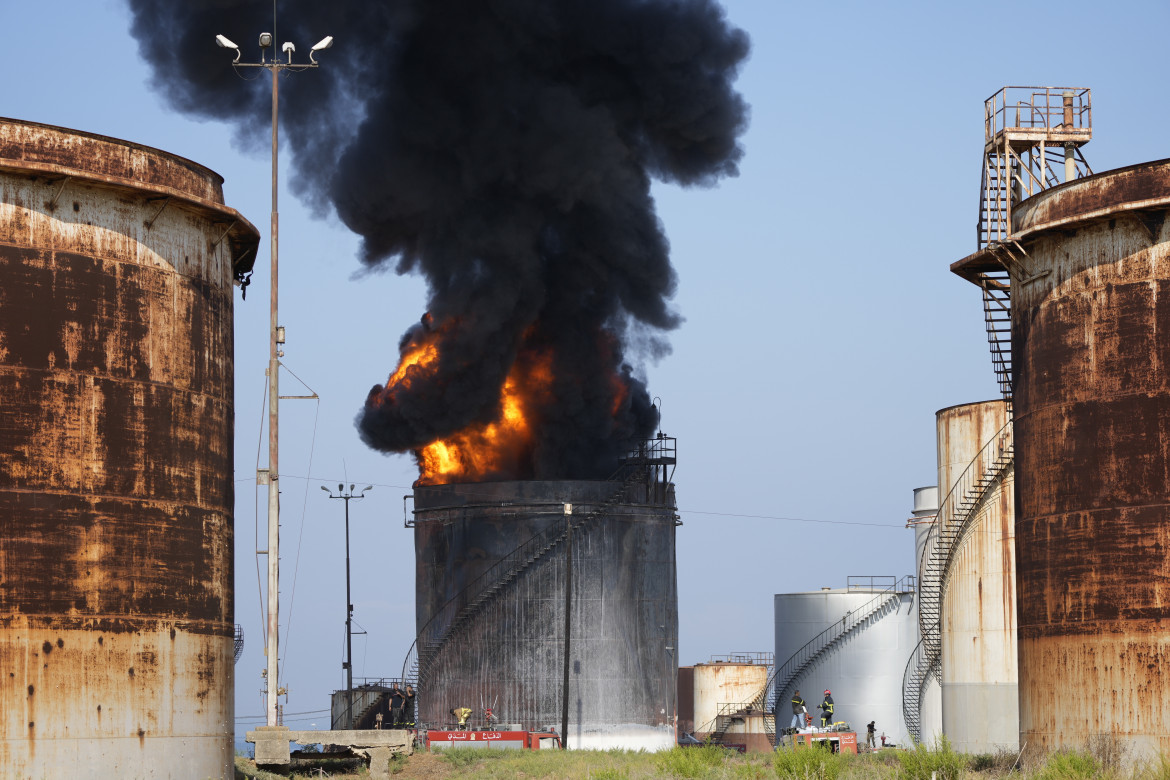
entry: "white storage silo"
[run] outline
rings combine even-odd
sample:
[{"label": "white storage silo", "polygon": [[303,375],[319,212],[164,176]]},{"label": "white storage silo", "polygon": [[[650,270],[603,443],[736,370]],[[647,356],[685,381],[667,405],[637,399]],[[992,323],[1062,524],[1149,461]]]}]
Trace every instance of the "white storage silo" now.
[{"label": "white storage silo", "polygon": [[[1019,729],[1016,624],[1014,504],[1014,465],[1009,463],[993,480],[972,508],[953,550],[943,581],[942,602],[942,728],[956,750],[971,753],[986,753],[1018,749]],[[987,460],[976,458],[986,445],[996,446],[1010,418],[1005,401],[998,400],[950,407],[937,412],[939,467],[939,483],[950,493],[965,473]]]},{"label": "white storage silo", "polygon": [[880,577],[851,577],[847,588],[774,596],[777,671],[777,729],[783,729],[791,716],[788,704],[795,689],[800,690],[814,719],[818,718],[824,690],[831,689],[835,704],[836,720],[846,720],[859,734],[859,742],[864,743],[866,723],[875,720],[877,733],[885,733],[890,741],[900,745],[909,744],[909,736],[902,712],[902,686],[905,666],[918,641],[917,598],[908,578]]}]

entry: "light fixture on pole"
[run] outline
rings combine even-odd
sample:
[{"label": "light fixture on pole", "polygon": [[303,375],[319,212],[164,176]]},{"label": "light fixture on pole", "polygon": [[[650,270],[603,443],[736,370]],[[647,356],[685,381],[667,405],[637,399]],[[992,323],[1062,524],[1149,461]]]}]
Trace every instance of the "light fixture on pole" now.
[{"label": "light fixture on pole", "polygon": [[216,45],[236,52],[232,65],[236,68],[264,68],[270,70],[272,79],[271,139],[272,143],[270,250],[270,329],[269,338],[270,354],[268,368],[269,454],[268,469],[258,470],[257,483],[268,486],[268,576],[265,685],[266,705],[266,725],[278,726],[278,696],[283,692],[279,685],[278,659],[279,631],[279,452],[278,442],[279,424],[278,411],[280,397],[278,387],[279,358],[283,353],[280,348],[285,342],[284,329],[278,325],[278,77],[281,71],[300,71],[319,67],[312,53],[332,45],[332,35],[313,46],[309,63],[295,64],[292,59],[295,48],[290,42],[283,45],[288,55],[287,62],[277,62],[275,56],[269,61],[267,51],[273,44],[273,34],[265,32],[259,35],[260,61],[255,63],[240,62],[241,52],[234,42],[222,35],[216,35]]},{"label": "light fixture on pole", "polygon": [[349,501],[363,498],[366,491],[373,490],[372,486],[365,487],[362,491],[355,495],[353,491],[356,485],[350,484],[348,493],[344,491],[344,484],[338,484],[338,495],[334,495],[327,486],[321,486],[321,490],[326,491],[331,499],[340,499],[345,501],[345,535],[346,557],[346,657],[343,667],[347,673],[346,696],[346,729],[353,729],[352,693],[353,689],[352,674],[352,621],[353,607],[351,593],[349,534]]}]

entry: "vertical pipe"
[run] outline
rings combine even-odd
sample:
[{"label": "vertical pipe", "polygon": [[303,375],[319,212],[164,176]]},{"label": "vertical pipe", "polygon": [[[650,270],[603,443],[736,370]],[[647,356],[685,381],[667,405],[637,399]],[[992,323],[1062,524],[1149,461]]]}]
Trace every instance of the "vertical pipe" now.
[{"label": "vertical pipe", "polygon": [[[1074,93],[1070,92],[1064,92],[1062,96],[1063,98],[1063,122],[1065,129],[1069,130],[1073,129],[1074,123],[1074,107],[1073,105]],[[1075,146],[1072,142],[1065,142],[1065,182],[1073,181],[1076,176],[1076,168],[1074,156]]]},{"label": "vertical pipe", "polygon": [[272,162],[271,191],[272,205],[270,231],[270,330],[269,393],[268,559],[267,633],[266,722],[269,727],[277,725],[277,701],[279,693],[278,664],[278,618],[279,600],[278,569],[279,565],[278,410],[279,403],[277,337],[278,263],[278,167],[277,163],[278,145],[278,68],[274,62],[270,69],[272,73]]},{"label": "vertical pipe", "polygon": [[561,730],[562,742],[562,749],[567,749],[569,698],[570,640],[571,632],[572,529],[571,518],[571,509],[566,504],[566,567],[565,590],[565,627],[564,650],[563,685]]}]

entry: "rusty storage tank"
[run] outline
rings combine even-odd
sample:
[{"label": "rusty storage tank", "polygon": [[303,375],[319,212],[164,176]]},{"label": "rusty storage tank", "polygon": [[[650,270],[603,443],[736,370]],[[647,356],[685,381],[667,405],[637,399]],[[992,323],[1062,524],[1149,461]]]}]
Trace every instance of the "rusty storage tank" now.
[{"label": "rusty storage tank", "polygon": [[[1007,405],[1002,399],[949,407],[937,413],[939,483],[945,492],[968,491],[969,503],[957,502],[963,514],[958,538],[953,544],[949,565],[943,576],[941,620],[942,674],[942,730],[957,750],[975,754],[1018,750],[1018,713],[1014,509],[1014,466],[1012,461],[978,457],[988,447],[998,447],[1010,418]],[[988,472],[985,479],[974,479],[973,469]]]},{"label": "rusty storage tank", "polygon": [[763,710],[750,705],[765,691],[774,661],[772,652],[758,653],[736,653],[711,658],[709,662],[694,665],[693,707],[696,739],[703,740],[722,729],[721,744],[749,751],[772,751],[773,745],[765,727]]},{"label": "rusty storage tank", "polygon": [[233,280],[250,270],[258,240],[257,230],[223,202],[221,176],[186,159],[124,141],[27,122],[0,118],[0,392],[6,404],[0,434],[0,669],[0,766],[8,777],[151,777],[158,776],[223,777],[233,772]]},{"label": "rusty storage tank", "polygon": [[[936,537],[931,532],[937,520],[939,505],[938,485],[913,489],[913,509],[907,524],[914,532],[916,571],[917,582],[922,584],[924,575],[923,567],[928,553],[928,548]],[[942,733],[942,709],[940,681],[936,675],[930,675],[925,682],[918,701],[918,717],[921,740],[924,744],[933,745]],[[908,694],[904,689],[903,696]],[[921,651],[917,648],[916,655]]]},{"label": "rusty storage tank", "polygon": [[[667,750],[675,745],[677,646],[674,485],[602,481],[509,481],[501,482],[422,486],[415,488],[416,616],[419,637],[419,722],[439,729],[451,723],[450,709],[464,706],[474,710],[473,725],[488,706],[502,721],[533,729],[561,726],[564,683],[565,591],[567,574],[571,584],[567,747]],[[569,522],[574,525],[568,559],[564,534]]]},{"label": "rusty storage tank", "polygon": [[[1020,741],[1041,750],[1116,745],[1130,762],[1170,750],[1170,627],[1170,477],[1170,267],[1170,159],[1100,173],[1053,187],[1019,203],[1012,212],[1011,235],[1018,242],[1011,280],[1012,347],[1017,481],[1016,549],[1018,584]],[[999,259],[993,246],[954,264],[952,270],[969,278]]]}]

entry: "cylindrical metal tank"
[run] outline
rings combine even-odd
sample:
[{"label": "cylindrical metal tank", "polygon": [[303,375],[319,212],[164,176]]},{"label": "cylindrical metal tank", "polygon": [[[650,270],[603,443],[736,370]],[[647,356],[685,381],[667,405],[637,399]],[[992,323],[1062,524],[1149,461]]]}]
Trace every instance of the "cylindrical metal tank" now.
[{"label": "cylindrical metal tank", "polygon": [[[417,487],[415,491],[416,617],[420,636],[419,721],[436,728],[451,722],[450,709],[464,707],[474,710],[473,721],[488,707],[505,722],[522,723],[527,728],[561,727],[564,684],[566,563],[571,567],[569,710],[568,747],[666,750],[676,744],[677,606],[674,494],[670,485],[666,503],[649,502],[646,485],[596,481],[516,481]],[[589,518],[573,531],[570,558],[558,538],[568,522]],[[534,537],[541,540],[508,565],[498,563]]]},{"label": "cylindrical metal tank", "polygon": [[[1014,523],[1014,469],[1009,465],[990,485],[980,500],[972,507],[965,528],[952,553],[952,561],[943,584],[941,619],[942,675],[942,729],[956,749],[970,753],[990,753],[1018,749],[1018,711]],[[937,412],[939,485],[949,494],[987,443],[997,439],[1009,419],[1007,405],[1002,399],[949,407]]]},{"label": "cylindrical metal tank", "polygon": [[794,688],[800,690],[816,722],[824,690],[832,690],[837,720],[845,720],[864,737],[865,724],[873,720],[878,734],[885,733],[889,741],[902,746],[910,742],[902,710],[902,686],[905,667],[918,641],[917,594],[903,587],[894,588],[894,577],[873,579],[888,580],[891,587],[855,587],[774,596],[776,659],[778,670],[809,641],[847,619],[874,610],[870,617],[820,651],[786,687],[778,674],[777,729],[788,727],[792,713],[788,703]]},{"label": "cylindrical metal tank", "polygon": [[[695,664],[693,677],[695,737],[702,740],[719,728],[718,718],[721,709],[727,705],[743,705],[751,703],[764,691],[770,670],[769,666],[762,658],[752,659],[747,654],[739,655],[734,654],[723,658],[713,658],[709,663]],[[771,751],[772,745],[764,726],[762,709],[743,712],[744,717],[731,722],[726,729],[721,742],[727,745],[741,745],[749,751]]]},{"label": "cylindrical metal tank", "polygon": [[1101,173],[1050,189],[1021,203],[1013,213],[1013,231],[1026,253],[1026,280],[1012,280],[1012,339],[1018,503],[1016,526],[1019,605],[1020,738],[1032,747],[1083,749],[1095,740],[1116,741],[1130,761],[1170,751],[1170,521],[1170,223],[1170,159]]},{"label": "cylindrical metal tank", "polygon": [[0,435],[0,669],[0,768],[11,777],[232,777],[233,767],[233,280],[250,269],[259,236],[254,227],[223,203],[221,177],[204,167],[161,151],[101,136],[0,118],[0,395],[5,400]]},{"label": "cylindrical metal tank", "polygon": [[[907,522],[914,532],[916,576],[918,584],[923,582],[923,568],[926,558],[928,543],[932,538],[931,531],[936,523],[940,497],[937,485],[914,489],[912,517]],[[919,720],[923,744],[933,745],[942,732],[942,710],[940,681],[932,674],[924,686],[919,704]]]},{"label": "cylindrical metal tank", "polygon": [[915,489],[912,515],[906,524],[914,530],[916,576],[918,581],[922,581],[926,548],[931,529],[936,519],[939,506],[939,498],[937,485]]}]

